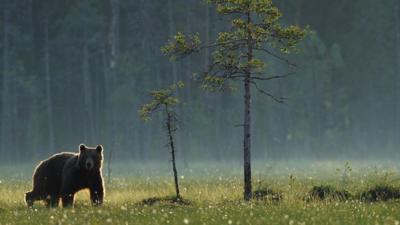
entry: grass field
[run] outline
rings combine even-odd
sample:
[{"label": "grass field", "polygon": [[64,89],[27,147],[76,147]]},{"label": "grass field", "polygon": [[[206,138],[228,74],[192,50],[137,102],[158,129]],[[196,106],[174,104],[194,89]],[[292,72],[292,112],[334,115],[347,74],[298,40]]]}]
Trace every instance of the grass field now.
[{"label": "grass field", "polygon": [[191,165],[190,169],[182,170],[180,180],[183,197],[192,204],[180,205],[164,202],[149,205],[141,204],[142,200],[154,197],[163,197],[172,195],[174,190],[168,164],[142,166],[131,163],[120,163],[114,167],[114,177],[107,186],[106,200],[104,206],[96,208],[90,207],[88,193],[84,191],[78,194],[75,209],[48,209],[38,202],[33,209],[28,209],[23,203],[23,194],[31,188],[30,178],[33,165],[15,166],[1,166],[0,171],[0,225],[13,224],[275,224],[301,225],[318,224],[381,224],[400,225],[400,200],[370,203],[361,201],[356,198],[343,201],[336,199],[304,201],[308,191],[314,186],[323,184],[346,190],[355,195],[377,185],[387,184],[396,187],[400,187],[400,177],[399,168],[393,163],[371,163],[347,165],[343,162],[310,162],[296,165],[283,163],[265,164],[258,162],[253,169],[254,189],[268,187],[282,194],[282,201],[258,200],[247,203],[242,201],[242,185],[240,165],[232,164],[217,165],[201,164]]}]

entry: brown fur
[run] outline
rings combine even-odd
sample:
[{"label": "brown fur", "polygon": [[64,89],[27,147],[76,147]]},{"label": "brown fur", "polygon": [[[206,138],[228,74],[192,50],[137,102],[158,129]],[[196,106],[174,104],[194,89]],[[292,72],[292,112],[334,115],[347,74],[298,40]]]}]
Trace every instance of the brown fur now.
[{"label": "brown fur", "polygon": [[41,162],[36,168],[33,175],[33,190],[25,194],[25,200],[28,207],[33,206],[34,201],[43,200],[48,207],[57,207],[61,198],[63,207],[73,207],[75,193],[83,189],[89,189],[91,201],[95,205],[100,205],[103,203],[104,193],[104,187],[102,174],[101,170],[103,154],[102,152],[103,148],[100,144],[95,148],[89,148],[82,144],[79,147],[79,153],[71,153],[67,152],[56,154]]}]

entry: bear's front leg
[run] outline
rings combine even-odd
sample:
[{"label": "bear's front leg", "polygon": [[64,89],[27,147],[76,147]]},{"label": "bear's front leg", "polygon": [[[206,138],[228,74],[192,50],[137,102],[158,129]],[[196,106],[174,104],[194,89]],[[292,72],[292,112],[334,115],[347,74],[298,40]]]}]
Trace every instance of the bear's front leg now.
[{"label": "bear's front leg", "polygon": [[64,175],[61,187],[60,193],[61,197],[62,205],[64,208],[69,207],[73,207],[74,200],[74,196],[77,191],[76,184],[76,180],[74,175],[72,172]]},{"label": "bear's front leg", "polygon": [[93,205],[98,206],[102,205],[103,203],[104,194],[102,190],[92,190],[91,188],[90,193],[91,200]]},{"label": "bear's front leg", "polygon": [[45,203],[46,207],[51,208],[53,208],[58,207],[59,203],[59,196],[55,195],[51,195],[50,197],[49,195],[47,199],[46,197]]},{"label": "bear's front leg", "polygon": [[90,194],[91,200],[93,205],[98,206],[102,205],[103,203],[104,195],[104,191],[103,182],[101,174],[98,174],[98,175],[94,177],[89,189],[90,189]]}]

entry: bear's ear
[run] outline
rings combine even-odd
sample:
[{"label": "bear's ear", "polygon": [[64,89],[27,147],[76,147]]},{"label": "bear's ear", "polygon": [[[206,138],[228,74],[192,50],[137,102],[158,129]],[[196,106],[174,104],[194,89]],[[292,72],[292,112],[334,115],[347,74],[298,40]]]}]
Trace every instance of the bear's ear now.
[{"label": "bear's ear", "polygon": [[103,151],[103,146],[102,145],[98,145],[96,148],[97,152],[100,153]]},{"label": "bear's ear", "polygon": [[83,144],[80,144],[79,146],[79,150],[82,151],[83,151],[88,148]]}]

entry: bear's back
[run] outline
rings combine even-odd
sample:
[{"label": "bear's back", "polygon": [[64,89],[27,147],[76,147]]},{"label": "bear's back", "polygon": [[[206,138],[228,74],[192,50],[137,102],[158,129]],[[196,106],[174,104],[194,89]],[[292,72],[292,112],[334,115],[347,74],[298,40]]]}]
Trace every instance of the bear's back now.
[{"label": "bear's back", "polygon": [[63,153],[59,153],[54,155],[47,159],[42,161],[38,166],[36,169],[35,174],[37,176],[52,180],[53,181],[61,179],[63,169],[66,163],[71,160],[78,157],[76,153],[64,152]]},{"label": "bear's back", "polygon": [[52,193],[58,193],[61,185],[63,175],[63,171],[64,167],[67,162],[71,162],[77,160],[78,156],[76,153],[64,152],[62,153],[56,154],[41,162],[40,163],[35,170],[33,178],[35,188],[35,191],[39,193],[42,197]]},{"label": "bear's back", "polygon": [[61,169],[61,171],[63,167],[67,161],[75,157],[77,157],[77,155],[76,153],[68,152],[63,152],[54,155],[45,160],[44,160],[40,163],[38,167],[47,167],[45,168],[52,170],[50,171],[55,171]]}]

